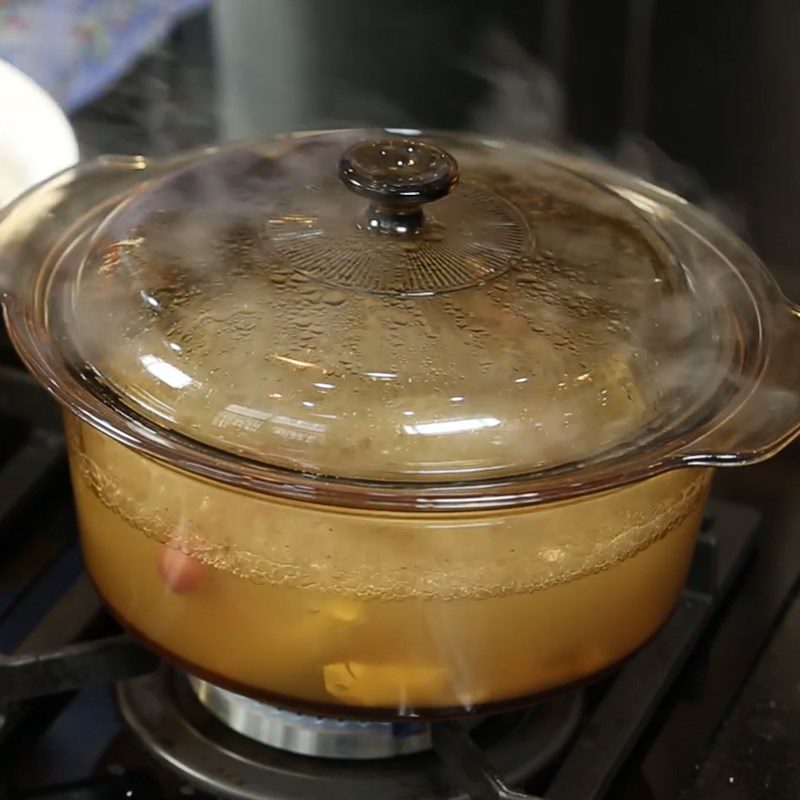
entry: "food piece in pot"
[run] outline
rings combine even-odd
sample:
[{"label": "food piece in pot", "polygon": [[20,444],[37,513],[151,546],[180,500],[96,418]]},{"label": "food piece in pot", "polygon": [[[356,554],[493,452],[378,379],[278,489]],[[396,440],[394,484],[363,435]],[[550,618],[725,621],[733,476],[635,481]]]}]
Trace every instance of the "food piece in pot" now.
[{"label": "food piece in pot", "polygon": [[206,584],[208,568],[196,559],[192,557],[175,545],[164,545],[159,551],[157,566],[159,573],[169,589],[178,594],[189,593],[200,589]]},{"label": "food piece in pot", "polygon": [[412,665],[396,663],[366,663],[354,661],[327,664],[323,668],[325,689],[339,701],[351,705],[370,707],[404,708],[408,697],[413,697],[417,705],[436,705],[441,698],[450,694],[446,669],[432,665]]}]

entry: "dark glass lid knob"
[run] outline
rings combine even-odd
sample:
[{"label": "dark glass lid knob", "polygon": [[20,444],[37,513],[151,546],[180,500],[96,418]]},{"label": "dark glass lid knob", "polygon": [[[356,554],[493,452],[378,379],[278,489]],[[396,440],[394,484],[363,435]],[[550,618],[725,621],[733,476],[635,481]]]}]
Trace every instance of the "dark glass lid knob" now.
[{"label": "dark glass lid knob", "polygon": [[459,172],[457,162],[449,153],[431,144],[418,140],[394,140],[364,141],[349,148],[340,159],[339,178],[350,189],[372,201],[368,210],[368,226],[378,232],[400,235],[410,235],[419,232],[424,221],[422,204],[440,199],[448,194],[458,180]]}]

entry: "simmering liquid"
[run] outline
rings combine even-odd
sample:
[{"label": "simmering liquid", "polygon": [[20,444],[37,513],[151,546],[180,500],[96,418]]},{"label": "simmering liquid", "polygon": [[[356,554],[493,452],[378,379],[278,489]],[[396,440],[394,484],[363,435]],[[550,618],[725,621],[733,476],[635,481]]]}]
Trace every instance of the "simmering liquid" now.
[{"label": "simmering liquid", "polygon": [[268,499],[215,486],[155,464],[73,420],[68,420],[72,469],[86,561],[99,591],[125,623],[182,665],[238,690],[300,708],[321,708],[355,715],[385,711],[387,715],[466,710],[522,699],[584,679],[618,662],[645,642],[668,617],[687,573],[710,477],[709,471],[681,470],[600,496],[565,504],[518,511],[453,514],[356,513]]}]

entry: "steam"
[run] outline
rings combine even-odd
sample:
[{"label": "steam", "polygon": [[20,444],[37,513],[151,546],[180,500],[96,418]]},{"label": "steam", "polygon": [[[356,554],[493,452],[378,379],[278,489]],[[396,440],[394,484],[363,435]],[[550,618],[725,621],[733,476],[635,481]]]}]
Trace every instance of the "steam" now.
[{"label": "steam", "polygon": [[557,142],[562,138],[564,125],[564,94],[554,77],[542,63],[530,56],[515,39],[497,30],[490,30],[479,47],[477,56],[466,67],[486,81],[490,88],[489,98],[471,112],[468,128],[472,131],[503,136],[529,142]]},{"label": "steam", "polygon": [[566,129],[566,100],[563,88],[546,65],[526,51],[515,38],[497,29],[491,29],[485,36],[475,55],[466,65],[469,70],[485,81],[489,88],[488,98],[473,109],[469,118],[468,128],[473,131],[534,143],[566,147],[583,156],[614,165],[668,190],[707,210],[741,235],[745,231],[744,216],[732,199],[718,197],[696,170],[671,158],[653,140],[641,135],[623,134],[613,152],[605,153],[579,142],[570,141]]}]

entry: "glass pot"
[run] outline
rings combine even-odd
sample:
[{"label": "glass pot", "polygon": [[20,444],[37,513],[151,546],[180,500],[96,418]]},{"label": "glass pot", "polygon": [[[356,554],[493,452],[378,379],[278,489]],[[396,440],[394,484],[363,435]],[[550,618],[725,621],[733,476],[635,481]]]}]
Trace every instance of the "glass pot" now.
[{"label": "glass pot", "polygon": [[22,197],[0,221],[4,311],[10,335],[23,361],[64,409],[74,493],[87,567],[101,596],[123,624],[168,660],[220,686],[298,710],[366,718],[459,715],[512,706],[604,673],[641,647],[668,618],[685,580],[714,467],[749,464],[774,454],[797,434],[800,423],[800,320],[753,252],[717,223],[683,200],[617,171],[565,154],[467,136],[400,131],[337,131],[301,134],[190,153],[173,159],[103,158],[61,173]]}]

